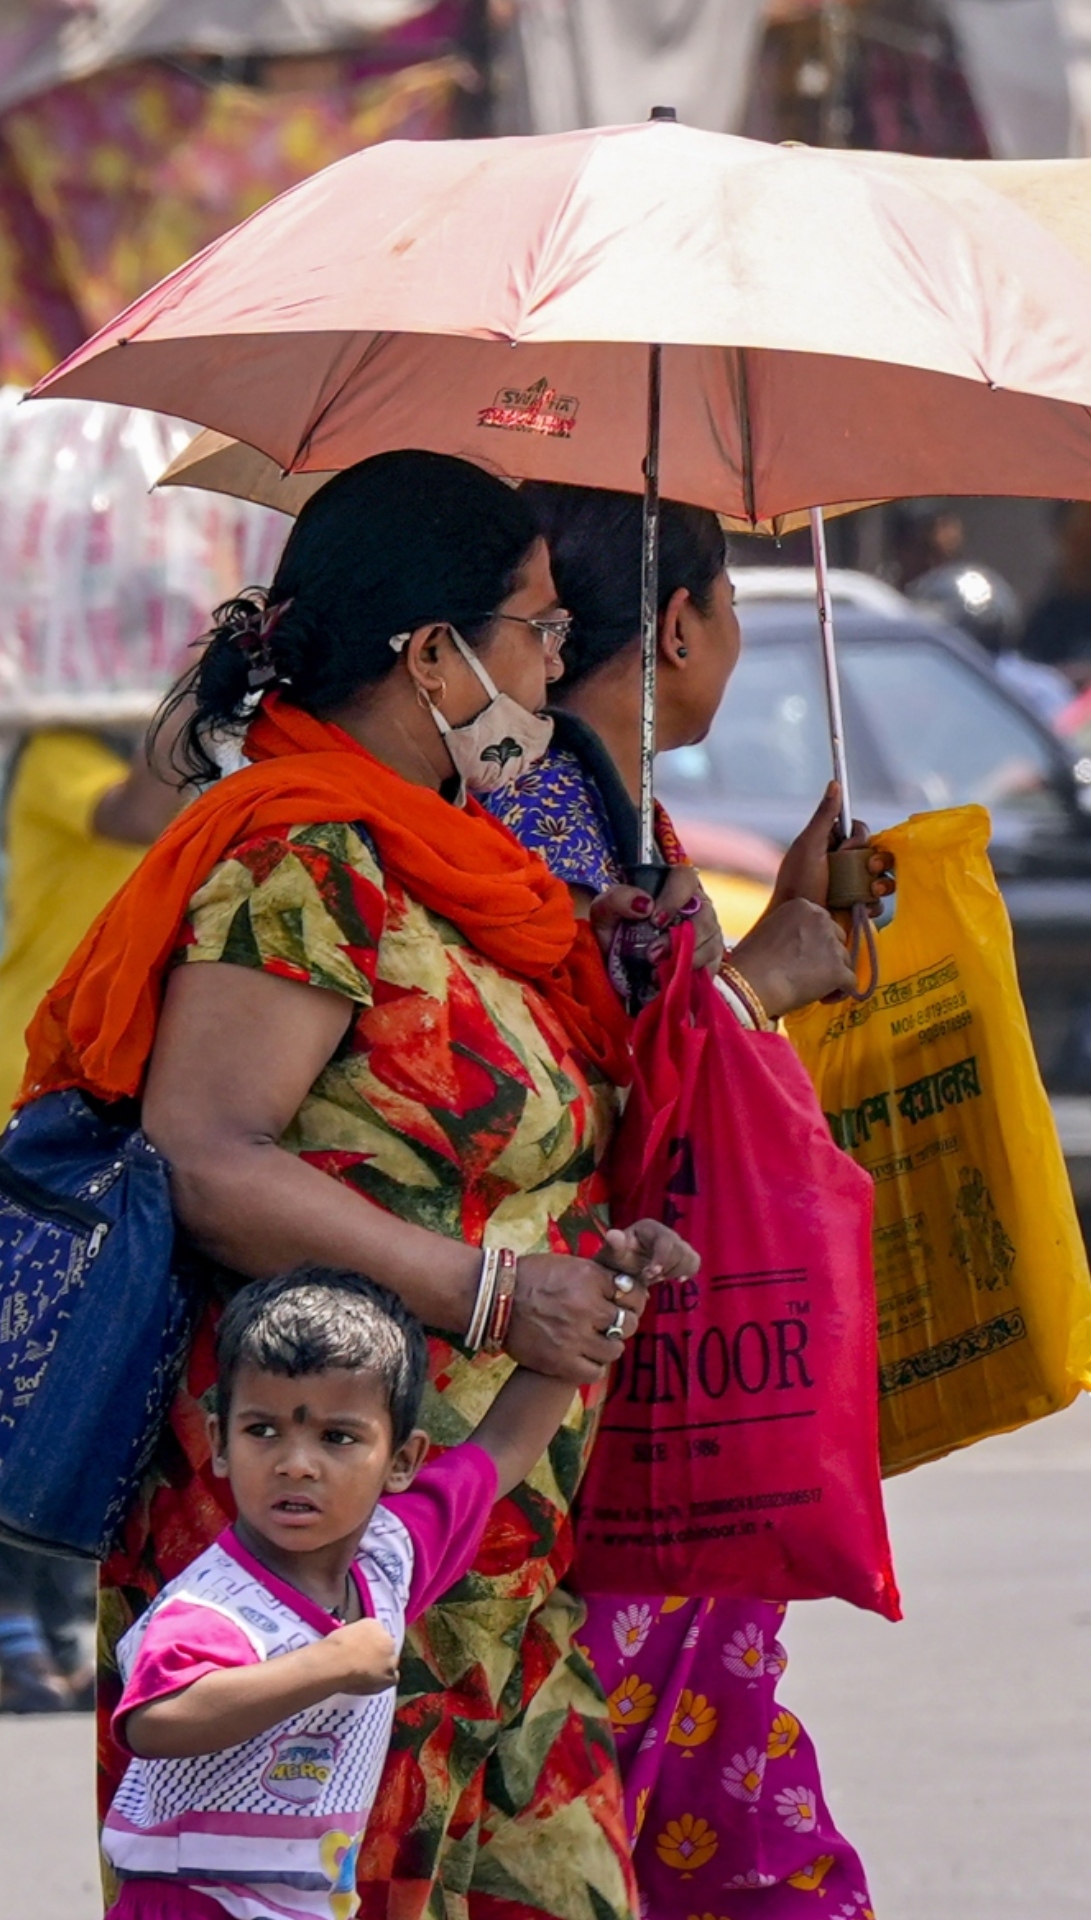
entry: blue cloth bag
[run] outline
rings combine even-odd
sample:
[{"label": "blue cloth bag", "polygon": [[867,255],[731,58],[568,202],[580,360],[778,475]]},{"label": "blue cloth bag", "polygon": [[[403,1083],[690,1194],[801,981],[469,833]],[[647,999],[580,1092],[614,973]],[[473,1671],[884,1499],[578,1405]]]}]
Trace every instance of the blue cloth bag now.
[{"label": "blue cloth bag", "polygon": [[75,1090],[44,1095],[12,1118],[0,1142],[0,1534],[21,1544],[102,1560],[110,1553],[150,1459],[184,1361],[195,1318],[196,1290],[180,1269],[166,1162],[132,1121],[134,1104],[98,1109]]}]

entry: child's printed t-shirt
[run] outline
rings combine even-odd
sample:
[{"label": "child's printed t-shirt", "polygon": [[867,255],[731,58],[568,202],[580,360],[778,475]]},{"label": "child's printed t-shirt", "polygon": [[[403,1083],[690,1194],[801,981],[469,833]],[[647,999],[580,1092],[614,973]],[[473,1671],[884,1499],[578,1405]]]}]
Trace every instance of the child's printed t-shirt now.
[{"label": "child's printed t-shirt", "polygon": [[[333,1696],[233,1748],[185,1759],[132,1760],[106,1818],[102,1848],[124,1883],[110,1920],[178,1920],[227,1914],[234,1920],[350,1920],[357,1909],[356,1860],[389,1745],[396,1691]],[[272,1659],[323,1637],[342,1623],[261,1565],[229,1529],[160,1595],[120,1642],[118,1656],[125,1688],[113,1721],[115,1737],[124,1746],[126,1716],[136,1708],[185,1688],[209,1673]],[[496,1467],[483,1449],[466,1442],[424,1468],[406,1494],[385,1496],[372,1517],[352,1567],[363,1615],[378,1619],[401,1649],[405,1626],[440,1598],[471,1567],[496,1497]]]}]

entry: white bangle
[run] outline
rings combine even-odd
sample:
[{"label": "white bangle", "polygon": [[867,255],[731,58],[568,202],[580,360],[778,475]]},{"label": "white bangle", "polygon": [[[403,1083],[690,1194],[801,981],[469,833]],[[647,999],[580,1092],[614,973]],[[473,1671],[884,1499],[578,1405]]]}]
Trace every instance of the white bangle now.
[{"label": "white bangle", "polygon": [[746,1031],[757,1031],[756,1024],[750,1011],[739,993],[720,975],[716,975],[714,983],[730,1007],[738,1022]]},{"label": "white bangle", "polygon": [[464,1342],[471,1352],[479,1352],[484,1342],[491,1319],[494,1304],[502,1250],[495,1248],[482,1249],[481,1266],[476,1295]]}]

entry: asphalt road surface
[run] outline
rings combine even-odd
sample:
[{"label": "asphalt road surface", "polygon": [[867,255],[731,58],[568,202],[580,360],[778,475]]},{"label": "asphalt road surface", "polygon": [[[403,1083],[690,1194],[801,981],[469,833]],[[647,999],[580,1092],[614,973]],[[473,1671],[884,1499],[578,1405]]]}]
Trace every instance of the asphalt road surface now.
[{"label": "asphalt road surface", "polygon": [[[868,1863],[877,1920],[1087,1920],[1091,1905],[1091,1405],[1086,1399],[1066,1414],[890,1483],[888,1505],[907,1618],[898,1628],[830,1602],[792,1610],[784,1633],[792,1661],[781,1694],[817,1738],[829,1801]],[[99,1920],[90,1801],[91,1737],[87,1719],[0,1720],[0,1912],[5,1920]]]}]

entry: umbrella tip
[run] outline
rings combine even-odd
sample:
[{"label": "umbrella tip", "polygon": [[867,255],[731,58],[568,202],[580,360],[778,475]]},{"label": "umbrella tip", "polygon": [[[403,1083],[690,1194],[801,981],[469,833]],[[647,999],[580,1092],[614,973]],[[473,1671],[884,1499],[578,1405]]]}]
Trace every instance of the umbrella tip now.
[{"label": "umbrella tip", "polygon": [[649,118],[653,122],[677,122],[677,110],[670,106],[657,105],[652,107]]}]

